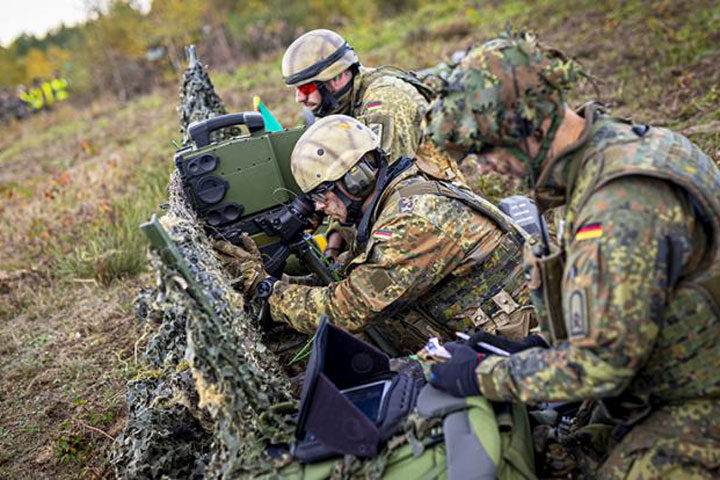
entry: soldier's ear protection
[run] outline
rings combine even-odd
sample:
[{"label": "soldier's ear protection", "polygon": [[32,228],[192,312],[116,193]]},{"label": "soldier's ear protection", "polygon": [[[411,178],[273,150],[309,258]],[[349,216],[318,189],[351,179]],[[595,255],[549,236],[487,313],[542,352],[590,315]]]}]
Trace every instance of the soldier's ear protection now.
[{"label": "soldier's ear protection", "polygon": [[353,195],[363,197],[370,193],[374,185],[376,179],[377,173],[374,167],[374,154],[367,155],[350,169],[341,179],[343,185],[348,192]]}]

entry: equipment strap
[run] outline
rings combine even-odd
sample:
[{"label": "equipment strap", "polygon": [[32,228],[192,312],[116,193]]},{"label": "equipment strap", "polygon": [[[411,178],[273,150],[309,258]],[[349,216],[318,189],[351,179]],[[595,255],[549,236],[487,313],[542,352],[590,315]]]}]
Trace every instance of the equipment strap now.
[{"label": "equipment strap", "polygon": [[411,72],[406,71],[400,68],[393,66],[382,66],[375,69],[369,74],[365,80],[366,84],[370,84],[377,76],[389,75],[393,76],[411,85],[428,101],[432,100],[436,97],[436,93],[432,88],[425,84]]},{"label": "equipment strap", "polygon": [[398,193],[401,197],[407,197],[415,195],[428,194],[443,196],[459,200],[474,210],[488,217],[505,233],[513,234],[518,242],[521,244],[530,237],[526,232],[489,201],[469,191],[452,184],[440,181],[427,181],[410,185],[399,190]]}]

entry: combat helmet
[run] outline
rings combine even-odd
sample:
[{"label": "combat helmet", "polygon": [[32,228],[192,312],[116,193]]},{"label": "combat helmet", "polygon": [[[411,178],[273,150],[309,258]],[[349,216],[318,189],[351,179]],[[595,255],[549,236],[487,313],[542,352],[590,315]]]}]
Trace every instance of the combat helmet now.
[{"label": "combat helmet", "polygon": [[360,162],[366,154],[379,148],[379,138],[371,129],[359,121],[351,117],[343,115],[332,115],[318,120],[302,135],[296,144],[291,156],[291,168],[294,178],[304,193],[308,193],[315,189],[322,184],[339,180],[348,174],[352,177],[360,170],[364,169]]},{"label": "combat helmet", "polygon": [[287,48],[282,61],[282,72],[286,85],[293,87],[315,81],[327,81],[359,62],[358,58],[354,51],[340,35],[330,30],[324,29],[317,29],[306,33],[299,37]]},{"label": "combat helmet", "polygon": [[333,93],[323,84],[350,68],[358,69],[359,65],[359,59],[350,45],[338,33],[325,29],[317,29],[306,33],[299,37],[287,48],[282,61],[282,72],[286,86],[295,87],[309,83],[316,82],[322,97],[322,102],[315,113],[321,116],[339,112],[348,102],[352,81],[340,91]]},{"label": "combat helmet", "polygon": [[[311,201],[318,202],[313,196],[331,190],[342,201],[347,210],[346,223],[350,224],[361,221],[364,198],[371,194],[378,177],[378,170],[383,171],[387,164],[386,156],[379,146],[379,137],[368,127],[354,118],[342,115],[332,115],[316,121],[299,139],[291,156],[291,168],[294,178],[304,193],[309,194]],[[344,190],[337,187],[337,181],[343,184]]]},{"label": "combat helmet", "polygon": [[[508,32],[478,47],[472,48],[451,73],[444,89],[429,109],[426,121],[426,131],[437,144],[447,150],[462,149],[467,152],[480,153],[484,147],[504,147],[527,165],[531,183],[537,176],[564,115],[565,107],[565,94],[581,74],[577,64],[558,51],[541,46],[533,35]],[[550,129],[543,137],[540,151],[533,159],[527,155],[527,137],[539,132],[543,123],[547,119],[551,120]]]}]

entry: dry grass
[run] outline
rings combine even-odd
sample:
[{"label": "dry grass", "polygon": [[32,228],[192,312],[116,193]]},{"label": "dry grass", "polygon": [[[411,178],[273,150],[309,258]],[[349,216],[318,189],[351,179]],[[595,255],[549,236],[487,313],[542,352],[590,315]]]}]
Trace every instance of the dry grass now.
[{"label": "dry grass", "polygon": [[[123,425],[124,382],[136,371],[132,350],[141,332],[133,319],[131,303],[138,286],[146,282],[143,240],[135,226],[164,201],[164,183],[172,166],[172,138],[178,140],[175,88],[170,88],[122,105],[104,99],[78,112],[67,105],[0,132],[0,409],[0,478],[88,478],[109,476],[105,455],[111,439]],[[508,19],[538,31],[543,38],[577,57],[591,72],[603,78],[602,97],[615,107],[615,113],[685,131],[718,161],[720,158],[720,12],[714,1],[700,0],[686,2],[634,0],[601,2],[560,0],[480,2],[424,2],[420,10],[372,24],[348,26],[344,32],[367,65],[393,63],[411,68],[424,68],[501,30]],[[301,122],[299,113],[279,74],[280,52],[274,52],[255,64],[245,65],[232,74],[213,73],[213,78],[230,111],[251,109],[251,96],[258,93],[287,127]],[[592,90],[588,87],[575,100],[587,99]]]},{"label": "dry grass", "polygon": [[0,398],[0,475],[4,478],[32,478],[43,472],[54,477],[106,477],[109,473],[104,453],[115,435],[122,429],[124,422],[124,384],[135,371],[134,346],[140,332],[129,307],[136,288],[131,283],[118,281],[108,288],[96,282],[54,282],[31,274],[6,285],[11,290],[4,295],[1,303],[3,322],[0,332],[0,377],[3,383]]}]

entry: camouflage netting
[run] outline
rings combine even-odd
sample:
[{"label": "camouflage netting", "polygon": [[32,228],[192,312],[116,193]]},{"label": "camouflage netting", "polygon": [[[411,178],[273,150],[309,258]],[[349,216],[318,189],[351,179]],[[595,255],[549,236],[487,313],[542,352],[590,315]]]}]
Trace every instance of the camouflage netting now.
[{"label": "camouflage netting", "polygon": [[[277,477],[279,469],[292,463],[287,453],[272,460],[265,451],[270,444],[286,444],[291,441],[295,426],[291,415],[298,407],[290,392],[290,382],[277,357],[262,341],[257,308],[243,303],[214,255],[210,242],[185,200],[178,176],[173,174],[169,190],[169,209],[161,222],[188,264],[196,283],[212,308],[212,315],[189,295],[186,279],[152,252],[148,255],[157,280],[156,289],[142,291],[136,300],[138,316],[146,322],[147,345],[142,357],[146,369],[129,383],[127,392],[128,414],[126,426],[113,445],[111,460],[117,477],[123,479],[166,478],[208,478]],[[437,423],[409,418],[399,436],[390,441],[382,454],[365,462],[349,456],[337,460],[330,472],[331,478],[376,478],[380,476],[393,452],[407,442],[416,443]],[[181,123],[184,131],[190,121],[222,114],[225,110],[201,65],[192,58],[181,91]],[[285,473],[297,472],[299,465],[294,462]]]},{"label": "camouflage netting", "polygon": [[176,178],[171,186],[171,211],[161,220],[190,266],[193,276],[212,305],[214,315],[207,314],[187,293],[185,280],[151,253],[151,261],[158,278],[158,285],[150,302],[144,305],[149,319],[162,319],[159,327],[147,324],[153,331],[143,358],[151,369],[129,384],[128,400],[129,410],[127,427],[117,440],[112,459],[117,475],[122,478],[155,478],[163,474],[172,477],[201,476],[203,472],[209,478],[235,477],[251,468],[256,472],[272,466],[264,453],[266,444],[289,442],[293,429],[289,417],[274,413],[273,405],[292,402],[287,379],[273,353],[264,346],[252,315],[233,306],[242,304],[214,256],[209,241],[182,199]]},{"label": "camouflage netting", "polygon": [[[195,47],[192,45],[187,48],[188,64],[180,90],[180,103],[178,110],[180,118],[181,132],[183,136],[183,145],[188,145],[191,141],[187,128],[192,123],[228,113],[221,99],[215,91],[211,80],[202,64],[198,59],[195,52]],[[218,131],[212,134],[212,141],[218,141],[228,139],[241,133],[240,127],[229,127]]]},{"label": "camouflage netting", "polygon": [[[157,277],[157,288],[141,292],[136,302],[139,315],[146,320],[149,339],[143,357],[148,369],[127,385],[128,416],[126,428],[116,441],[111,457],[117,476],[121,478],[198,477],[217,477],[236,476],[250,465],[258,472],[267,463],[264,453],[265,444],[288,441],[293,428],[287,417],[274,414],[270,407],[291,401],[287,379],[274,356],[261,342],[253,313],[233,307],[242,304],[214,256],[208,239],[184,199],[178,178],[174,174],[170,186],[170,209],[161,221],[179,247],[201,289],[210,301],[215,314],[209,315],[186,293],[186,281],[151,252],[150,260]],[[224,108],[201,64],[192,58],[181,91],[180,121],[184,132],[189,122],[225,113]],[[259,425],[260,418],[267,421]]]}]

